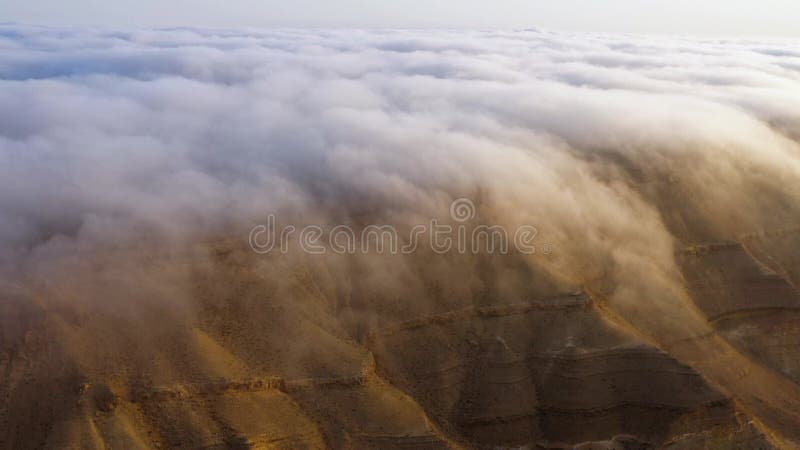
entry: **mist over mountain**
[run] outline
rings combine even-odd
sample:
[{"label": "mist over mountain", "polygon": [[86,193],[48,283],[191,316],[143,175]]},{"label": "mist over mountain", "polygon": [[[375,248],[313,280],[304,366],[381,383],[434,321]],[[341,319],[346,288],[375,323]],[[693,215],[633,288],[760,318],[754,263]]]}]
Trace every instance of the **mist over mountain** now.
[{"label": "mist over mountain", "polygon": [[[800,444],[800,168],[800,50],[793,40],[701,39],[541,31],[283,30],[54,28],[4,24],[0,26],[0,340],[3,394],[0,442],[9,448],[216,448],[360,448],[441,447],[620,448],[797,448]],[[533,227],[535,251],[436,251],[426,233],[414,252],[338,252],[323,238],[324,255],[303,252],[294,234],[288,251],[263,254],[251,249],[250,234],[271,215],[283,226],[318,226],[327,238],[336,227],[392,226],[405,244],[416,226],[436,220],[445,226]],[[450,209],[457,199],[468,199],[475,215],[463,223]]]}]

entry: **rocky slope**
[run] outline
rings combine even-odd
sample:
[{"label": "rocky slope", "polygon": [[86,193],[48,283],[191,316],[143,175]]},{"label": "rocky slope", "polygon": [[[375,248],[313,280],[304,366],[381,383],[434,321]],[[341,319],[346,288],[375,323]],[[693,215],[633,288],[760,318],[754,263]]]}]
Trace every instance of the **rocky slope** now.
[{"label": "rocky slope", "polygon": [[[450,298],[441,302],[391,303],[391,293],[359,293],[356,279],[345,296],[339,279],[312,261],[282,266],[255,254],[237,240],[205,242],[184,253],[122,248],[64,262],[48,281],[2,285],[2,447],[9,448],[487,448],[528,446],[534,448],[791,448],[798,422],[790,410],[798,383],[800,293],[796,290],[794,253],[787,250],[800,236],[792,230],[747,236],[740,241],[693,245],[676,252],[689,296],[708,325],[710,335],[693,337],[694,350],[678,340],[662,341],[639,330],[597,290],[556,280],[543,272],[532,273],[512,255],[457,270],[479,270],[487,264],[526,274],[532,280],[524,298],[502,298],[500,288],[484,282],[479,294],[461,300],[428,278],[430,298]],[[707,355],[704,361],[693,359],[693,352],[725,344],[732,354]],[[717,366],[730,361],[745,362],[736,368]],[[776,392],[765,396],[755,386]]]}]

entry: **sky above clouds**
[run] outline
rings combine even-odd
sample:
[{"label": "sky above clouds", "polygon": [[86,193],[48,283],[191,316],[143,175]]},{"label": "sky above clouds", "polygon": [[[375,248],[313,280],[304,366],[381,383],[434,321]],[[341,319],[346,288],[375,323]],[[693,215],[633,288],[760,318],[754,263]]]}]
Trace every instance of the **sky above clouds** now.
[{"label": "sky above clouds", "polygon": [[553,29],[631,33],[657,33],[709,35],[799,36],[800,32],[797,21],[800,16],[800,4],[795,0],[606,0],[501,0],[490,2],[479,0],[406,0],[389,2],[360,0],[173,0],[169,1],[153,0],[28,0],[0,2],[0,20],[5,21],[41,24],[88,24],[114,26],[124,26],[309,27],[518,28],[539,27]]}]

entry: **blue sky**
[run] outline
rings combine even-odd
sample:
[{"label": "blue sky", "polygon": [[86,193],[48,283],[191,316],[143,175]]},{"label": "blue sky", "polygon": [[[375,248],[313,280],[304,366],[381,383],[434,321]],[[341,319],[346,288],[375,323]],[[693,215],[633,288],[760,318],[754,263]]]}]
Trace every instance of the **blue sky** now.
[{"label": "blue sky", "polygon": [[505,28],[538,27],[567,30],[708,35],[747,35],[800,36],[797,20],[800,16],[800,2],[793,0],[591,0],[501,0],[489,2],[482,0],[403,0],[388,2],[360,0],[169,0],[36,0],[16,1],[0,1],[0,20],[39,24],[92,24],[112,26],[206,26],[229,27],[249,26],[264,27],[276,26],[319,27],[435,27]]}]

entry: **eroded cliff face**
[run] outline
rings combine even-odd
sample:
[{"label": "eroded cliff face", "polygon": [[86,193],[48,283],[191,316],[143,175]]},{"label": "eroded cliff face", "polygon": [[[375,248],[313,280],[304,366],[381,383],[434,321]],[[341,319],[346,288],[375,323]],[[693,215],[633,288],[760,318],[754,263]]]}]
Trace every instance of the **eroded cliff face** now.
[{"label": "eroded cliff face", "polygon": [[[341,276],[341,264],[308,256],[258,255],[238,239],[202,242],[178,251],[149,248],[121,248],[74,258],[49,269],[50,278],[3,286],[2,441],[5,448],[276,448],[484,448],[529,446],[533,448],[793,448],[796,443],[799,342],[796,316],[800,295],[793,286],[791,246],[797,231],[744,235],[741,241],[698,244],[675,250],[687,296],[703,321],[704,333],[686,336],[687,325],[656,316],[637,324],[647,299],[632,313],[614,303],[614,290],[595,280],[589,286],[573,285],[525,263],[522,254],[450,257],[448,271],[419,276],[428,298],[405,299],[396,293],[375,291],[357,275]],[[511,279],[519,282],[517,297],[504,297]],[[486,269],[503,267],[502,277]]]}]

